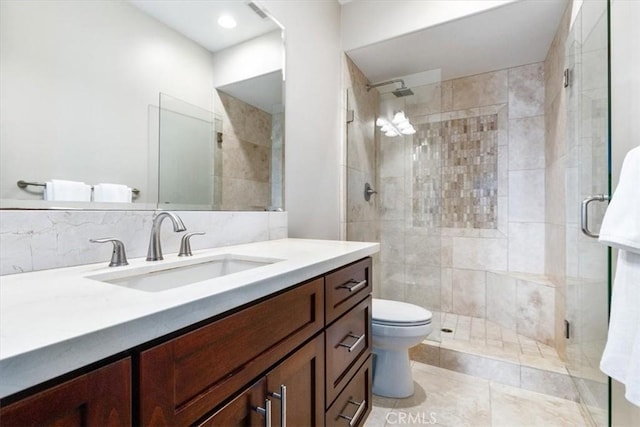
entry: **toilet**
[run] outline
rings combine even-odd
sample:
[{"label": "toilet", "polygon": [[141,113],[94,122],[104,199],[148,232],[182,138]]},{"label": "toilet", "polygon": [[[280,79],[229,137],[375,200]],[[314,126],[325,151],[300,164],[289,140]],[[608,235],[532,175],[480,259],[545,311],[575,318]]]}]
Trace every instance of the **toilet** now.
[{"label": "toilet", "polygon": [[374,298],[372,304],[372,331],[373,351],[375,358],[373,373],[373,393],[380,396],[395,398],[403,398],[411,396],[414,391],[414,387],[411,372],[408,349],[422,342],[432,331],[432,313],[424,308],[408,303]]}]

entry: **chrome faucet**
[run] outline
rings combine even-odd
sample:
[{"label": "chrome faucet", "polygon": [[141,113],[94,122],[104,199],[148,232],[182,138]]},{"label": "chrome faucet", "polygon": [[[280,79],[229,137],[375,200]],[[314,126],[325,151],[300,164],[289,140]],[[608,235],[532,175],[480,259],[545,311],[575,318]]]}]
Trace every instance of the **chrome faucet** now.
[{"label": "chrome faucet", "polygon": [[178,215],[166,211],[162,211],[154,215],[152,225],[150,241],[146,261],[155,261],[163,259],[160,237],[160,233],[162,221],[166,218],[170,218],[173,224],[174,232],[181,232],[186,230],[186,227]]}]

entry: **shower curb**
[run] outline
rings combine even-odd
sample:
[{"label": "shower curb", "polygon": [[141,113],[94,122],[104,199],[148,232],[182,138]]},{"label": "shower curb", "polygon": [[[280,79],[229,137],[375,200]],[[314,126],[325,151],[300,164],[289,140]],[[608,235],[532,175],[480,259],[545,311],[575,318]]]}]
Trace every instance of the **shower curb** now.
[{"label": "shower curb", "polygon": [[409,350],[410,359],[419,362],[503,384],[568,400],[579,403],[579,396],[571,378],[566,370],[563,374],[557,370],[549,370],[538,367],[533,367],[491,356],[474,354],[444,347],[438,342],[426,340]]}]

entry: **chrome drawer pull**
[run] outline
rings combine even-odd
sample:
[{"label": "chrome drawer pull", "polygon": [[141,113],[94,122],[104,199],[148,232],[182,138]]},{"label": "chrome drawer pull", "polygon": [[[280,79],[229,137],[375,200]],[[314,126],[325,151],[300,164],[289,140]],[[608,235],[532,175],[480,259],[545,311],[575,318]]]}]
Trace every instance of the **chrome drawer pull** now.
[{"label": "chrome drawer pull", "polygon": [[280,385],[280,393],[273,392],[269,393],[269,395],[281,401],[281,427],[286,427],[286,415],[287,411],[286,404],[286,386],[284,385]]},{"label": "chrome drawer pull", "polygon": [[348,403],[350,404],[357,405],[358,407],[355,414],[351,417],[341,414],[338,415],[339,418],[341,418],[345,419],[349,421],[349,426],[352,427],[357,424],[358,421],[363,411],[365,410],[366,406],[366,400],[363,400],[363,401],[359,403],[349,399]]},{"label": "chrome drawer pull", "polygon": [[339,342],[338,346],[344,347],[348,349],[348,352],[352,352],[366,337],[366,333],[359,336],[355,335],[354,334],[350,332],[347,336],[347,338],[355,338],[357,339],[354,343],[350,345],[343,342]]},{"label": "chrome drawer pull", "polygon": [[271,402],[268,398],[265,401],[265,408],[259,407],[255,408],[255,411],[260,414],[264,416],[265,420],[264,426],[267,427],[271,427]]},{"label": "chrome drawer pull", "polygon": [[366,279],[362,281],[358,282],[357,280],[352,279],[342,285],[338,286],[339,289],[346,289],[350,292],[355,292],[361,289],[367,285],[367,281]]}]

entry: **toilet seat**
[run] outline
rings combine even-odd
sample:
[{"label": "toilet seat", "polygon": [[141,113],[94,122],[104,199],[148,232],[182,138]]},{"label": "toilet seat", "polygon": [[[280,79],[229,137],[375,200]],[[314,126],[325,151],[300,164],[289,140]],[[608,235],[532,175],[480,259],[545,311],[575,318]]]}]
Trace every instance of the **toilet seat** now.
[{"label": "toilet seat", "polygon": [[372,323],[383,326],[407,327],[427,325],[431,323],[432,317],[432,313],[424,308],[415,305],[397,301],[379,299],[373,298]]}]

